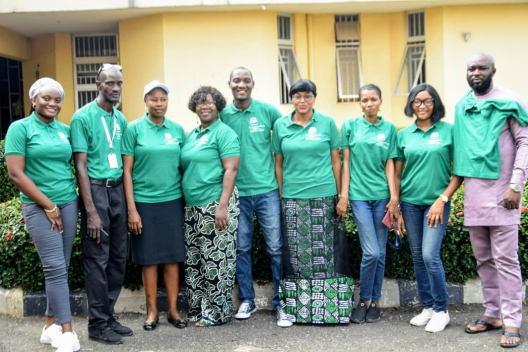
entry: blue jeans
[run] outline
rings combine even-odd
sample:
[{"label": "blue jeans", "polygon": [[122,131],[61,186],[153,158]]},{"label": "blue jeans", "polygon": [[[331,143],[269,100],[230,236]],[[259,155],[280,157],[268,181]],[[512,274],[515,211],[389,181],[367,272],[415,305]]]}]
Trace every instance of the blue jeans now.
[{"label": "blue jeans", "polygon": [[444,270],[440,255],[440,251],[443,237],[447,226],[450,210],[450,202],[447,202],[444,207],[443,218],[443,224],[438,224],[438,228],[427,226],[427,215],[431,206],[423,205],[415,205],[401,201],[401,210],[404,220],[411,251],[413,258],[415,274],[421,303],[424,308],[433,308],[435,312],[447,311],[448,297]]},{"label": "blue jeans", "polygon": [[236,276],[239,286],[239,296],[240,300],[248,300],[253,302],[255,295],[253,285],[252,268],[251,251],[254,228],[254,214],[256,214],[257,219],[262,230],[266,245],[266,249],[271,259],[271,264],[273,281],[275,292],[272,301],[273,306],[276,308],[280,306],[278,293],[281,270],[282,244],[280,216],[280,203],[278,189],[270,192],[252,196],[240,197],[240,208],[239,223],[237,239],[237,249]]},{"label": "blue jeans", "polygon": [[368,301],[372,300],[379,301],[381,297],[381,291],[383,283],[386,253],[386,246],[388,233],[388,229],[382,222],[385,215],[385,209],[390,199],[383,199],[374,201],[350,201],[353,217],[358,230],[362,251],[363,252],[360,270],[360,296],[361,300]]}]

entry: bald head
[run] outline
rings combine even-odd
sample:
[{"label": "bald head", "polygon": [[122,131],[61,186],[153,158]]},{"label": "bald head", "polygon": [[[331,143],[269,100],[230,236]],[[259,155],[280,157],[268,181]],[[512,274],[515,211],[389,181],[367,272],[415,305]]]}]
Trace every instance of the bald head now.
[{"label": "bald head", "polygon": [[467,63],[467,80],[469,85],[473,90],[475,95],[484,95],[490,92],[493,88],[493,77],[496,71],[493,57],[489,53],[476,53],[471,56]]}]

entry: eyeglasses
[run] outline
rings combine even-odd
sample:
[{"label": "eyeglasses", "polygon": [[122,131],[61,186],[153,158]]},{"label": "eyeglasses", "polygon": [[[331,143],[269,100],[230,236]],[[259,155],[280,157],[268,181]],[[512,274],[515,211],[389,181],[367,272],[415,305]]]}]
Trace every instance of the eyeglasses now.
[{"label": "eyeglasses", "polygon": [[106,63],[104,64],[102,64],[97,73],[96,80],[99,81],[99,77],[101,73],[101,72],[114,68],[120,71],[121,73],[122,69],[122,66],[116,64],[112,64]]},{"label": "eyeglasses", "polygon": [[423,100],[418,99],[414,99],[412,102],[412,105],[416,107],[418,107],[422,105],[422,103],[426,106],[433,106],[434,104],[434,98],[427,98]]},{"label": "eyeglasses", "polygon": [[199,107],[205,107],[203,106],[211,107],[216,106],[216,102],[214,101],[204,101],[202,102],[197,102],[196,105],[197,109]]},{"label": "eyeglasses", "polygon": [[303,98],[305,102],[311,102],[314,98],[315,96],[312,94],[307,94],[305,95],[294,95],[292,96],[292,100],[296,102],[300,102]]}]

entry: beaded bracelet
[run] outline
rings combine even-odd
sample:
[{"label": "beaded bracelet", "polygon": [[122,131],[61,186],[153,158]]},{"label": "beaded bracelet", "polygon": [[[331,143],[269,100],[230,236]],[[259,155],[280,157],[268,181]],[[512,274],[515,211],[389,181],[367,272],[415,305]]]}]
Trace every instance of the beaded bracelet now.
[{"label": "beaded bracelet", "polygon": [[43,210],[47,213],[50,213],[55,211],[56,213],[57,208],[56,204],[54,208],[50,210],[45,209]]}]

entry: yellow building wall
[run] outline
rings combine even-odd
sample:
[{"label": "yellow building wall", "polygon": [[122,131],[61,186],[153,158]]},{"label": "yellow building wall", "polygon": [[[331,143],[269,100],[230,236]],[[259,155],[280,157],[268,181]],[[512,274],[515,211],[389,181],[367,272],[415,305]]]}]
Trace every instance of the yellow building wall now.
[{"label": "yellow building wall", "polygon": [[69,124],[75,111],[75,103],[74,80],[73,69],[72,46],[72,41],[71,34],[67,33],[61,33],[59,34],[55,34],[55,45],[56,49],[55,51],[56,55],[55,56],[56,74],[54,79],[61,83],[65,91],[65,97],[62,106],[61,112],[58,119],[62,122]]},{"label": "yellow building wall", "polygon": [[[50,34],[31,38],[30,43],[31,59],[22,62],[24,94],[25,99],[24,103],[26,116],[29,115],[31,104],[28,94],[30,88],[37,78],[36,73],[38,68],[40,78],[49,77],[55,79],[56,75],[56,63],[55,59],[56,55],[55,40],[55,34]],[[74,92],[65,92],[66,95],[72,95]],[[62,112],[58,119],[62,121]]]},{"label": "yellow building wall", "polygon": [[228,102],[232,101],[232,93],[228,86],[229,74],[235,67],[244,66],[252,71],[255,83],[252,97],[279,106],[279,98],[277,20],[276,13],[267,11],[254,11],[256,12],[176,13],[165,14],[163,23],[164,33],[165,82],[171,90],[168,118],[179,122],[187,132],[197,126],[195,114],[188,110],[187,103],[193,92],[201,86],[210,85],[220,90]]},{"label": "yellow building wall", "polygon": [[[524,68],[528,60],[528,4],[505,4],[503,5],[488,5],[447,7],[443,9],[444,16],[445,64],[445,96],[448,121],[452,120],[455,104],[469,88],[466,78],[466,64],[469,57],[475,52],[484,51],[489,53],[494,57],[497,71],[494,80],[494,84],[506,87],[528,98],[528,71]],[[470,32],[469,42],[465,42],[462,37],[462,32]]]},{"label": "yellow building wall", "polygon": [[[425,44],[426,56],[426,81],[436,89],[442,99],[444,104],[446,99],[445,80],[446,77],[445,56],[444,17],[444,7],[438,7],[436,8],[429,8],[425,10],[425,30],[426,40]],[[446,121],[451,118],[451,111],[446,111]]]},{"label": "yellow building wall", "polygon": [[[166,45],[164,35],[164,17],[162,14],[122,21],[119,24],[119,41],[120,63],[123,68],[123,83],[122,100],[123,112],[128,121],[132,121],[143,115],[146,111],[143,96],[144,86],[153,80],[158,80],[166,84],[164,46]],[[175,104],[169,104],[169,110],[168,115],[171,116],[171,112],[174,111]],[[168,86],[171,91],[176,93],[175,87]],[[170,94],[171,102],[175,94]]]},{"label": "yellow building wall", "polygon": [[9,58],[17,60],[28,60],[30,57],[30,43],[29,38],[13,32],[4,28],[0,27],[0,56]]}]

